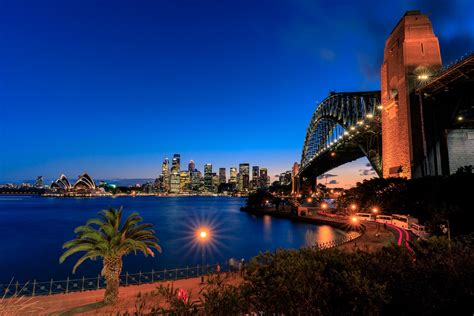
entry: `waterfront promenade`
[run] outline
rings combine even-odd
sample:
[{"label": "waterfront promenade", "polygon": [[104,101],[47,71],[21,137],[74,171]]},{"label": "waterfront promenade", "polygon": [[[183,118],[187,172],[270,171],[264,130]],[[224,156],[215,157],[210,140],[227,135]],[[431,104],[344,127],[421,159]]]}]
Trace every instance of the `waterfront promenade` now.
[{"label": "waterfront promenade", "polygon": [[[120,287],[119,292],[119,301],[114,305],[104,305],[103,301],[104,295],[104,289],[55,295],[34,297],[31,302],[34,302],[32,306],[19,313],[19,315],[116,315],[120,312],[122,314],[126,312],[133,315],[137,310],[137,295],[144,297],[143,302],[145,311],[154,308],[165,307],[164,298],[151,294],[161,285],[165,286],[172,285],[176,288],[181,288],[190,294],[191,301],[199,301],[199,293],[205,285],[201,284],[201,277],[172,281],[158,282],[146,284]],[[237,284],[241,282],[241,278],[236,274],[229,278],[228,282],[232,284]]]},{"label": "waterfront promenade", "polygon": [[[23,311],[20,315],[116,315],[118,312],[123,313],[127,312],[131,314],[137,311],[137,295],[141,294],[143,298],[144,308],[149,310],[154,307],[163,307],[165,303],[163,298],[152,294],[160,285],[166,286],[171,284],[176,288],[182,288],[191,294],[191,301],[198,301],[200,292],[203,287],[200,277],[169,281],[163,281],[145,284],[120,287],[120,299],[118,303],[112,306],[103,304],[104,289],[36,297],[33,298],[34,305],[30,308]],[[395,235],[397,231],[389,228],[385,229],[373,222],[365,222],[362,235],[351,241],[345,242],[337,246],[338,249],[350,252],[361,250],[362,251],[375,251],[392,243],[396,244],[400,237]],[[340,218],[336,218],[318,214],[310,216],[300,217],[300,220],[317,223],[326,222],[324,223],[332,222],[336,225],[346,224],[347,220]],[[243,280],[237,275],[233,275],[228,282],[234,284],[238,284]]]}]

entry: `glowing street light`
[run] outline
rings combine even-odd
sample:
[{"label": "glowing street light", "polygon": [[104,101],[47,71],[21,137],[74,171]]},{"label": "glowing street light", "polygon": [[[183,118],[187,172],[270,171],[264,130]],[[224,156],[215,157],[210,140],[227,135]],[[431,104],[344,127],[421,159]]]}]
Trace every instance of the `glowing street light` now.
[{"label": "glowing street light", "polygon": [[379,208],[376,207],[372,208],[372,212],[376,214],[377,212],[378,214],[378,209]]},{"label": "glowing street light", "polygon": [[426,74],[421,74],[417,76],[418,80],[426,80],[430,77]]},{"label": "glowing street light", "polygon": [[308,199],[307,197],[307,202],[310,203],[314,200],[310,197]]},{"label": "glowing street light", "polygon": [[336,153],[335,152],[331,152],[330,156],[331,154],[331,157],[335,157],[336,155]]},{"label": "glowing street light", "polygon": [[201,243],[202,243],[201,246],[202,253],[201,251],[202,257],[202,265],[201,272],[202,270],[201,277],[201,282],[203,285],[204,281],[204,250],[205,242],[207,241],[209,234],[208,230],[204,229],[206,228],[202,228],[198,230],[198,237]]},{"label": "glowing street light", "polygon": [[351,220],[353,223],[357,223],[358,221],[357,216],[356,218],[355,216],[351,218]]},{"label": "glowing street light", "polygon": [[463,116],[458,116],[457,119],[459,121],[463,121],[464,117],[463,119]]},{"label": "glowing street light", "polygon": [[369,119],[372,119],[373,118],[373,114],[370,113],[365,116]]},{"label": "glowing street light", "polygon": [[326,203],[322,203],[321,206],[322,209],[327,209],[328,205]]},{"label": "glowing street light", "polygon": [[350,205],[350,207],[352,210],[356,210],[357,206],[357,205],[353,203],[353,204]]},{"label": "glowing street light", "polygon": [[351,126],[350,129],[351,131],[352,129],[352,131],[356,129],[356,127],[355,126]]}]

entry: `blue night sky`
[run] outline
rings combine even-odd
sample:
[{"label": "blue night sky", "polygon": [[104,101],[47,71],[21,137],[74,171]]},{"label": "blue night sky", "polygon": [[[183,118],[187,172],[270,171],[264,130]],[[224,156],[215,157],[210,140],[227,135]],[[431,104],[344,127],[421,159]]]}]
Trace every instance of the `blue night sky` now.
[{"label": "blue night sky", "polygon": [[[51,180],[63,172],[72,178],[86,170],[95,178],[152,178],[158,175],[163,158],[181,152],[183,165],[193,158],[200,170],[207,161],[213,163],[214,168],[236,166],[243,161],[269,168],[271,175],[289,169],[294,161],[299,161],[306,128],[316,104],[330,92],[379,89],[379,72],[385,39],[406,10],[417,9],[429,14],[440,41],[444,62],[449,62],[474,48],[474,1],[391,1],[389,6],[386,1],[206,1],[202,0],[170,1],[42,1],[0,0],[0,181],[19,181],[41,175]],[[361,160],[330,172],[339,176],[338,183],[345,184],[359,178],[366,161]]]}]

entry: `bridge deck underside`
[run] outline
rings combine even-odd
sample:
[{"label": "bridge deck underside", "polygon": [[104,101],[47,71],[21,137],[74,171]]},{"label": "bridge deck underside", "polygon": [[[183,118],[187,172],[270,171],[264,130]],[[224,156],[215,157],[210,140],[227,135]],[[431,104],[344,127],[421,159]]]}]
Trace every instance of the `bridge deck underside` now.
[{"label": "bridge deck underside", "polygon": [[[355,144],[349,144],[351,145],[342,146],[331,152],[328,152],[320,156],[315,159],[300,173],[300,177],[311,179],[315,179],[319,176],[337,167],[355,160],[365,156],[359,146]],[[332,152],[335,155],[331,155]]]}]

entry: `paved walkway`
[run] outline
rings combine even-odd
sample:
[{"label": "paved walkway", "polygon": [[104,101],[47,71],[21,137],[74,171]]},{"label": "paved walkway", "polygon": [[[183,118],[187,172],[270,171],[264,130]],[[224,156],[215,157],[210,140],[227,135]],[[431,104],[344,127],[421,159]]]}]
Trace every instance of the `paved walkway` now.
[{"label": "paved walkway", "polygon": [[[19,315],[117,315],[118,312],[123,313],[127,311],[131,314],[137,311],[137,297],[138,293],[150,295],[145,300],[145,307],[148,311],[153,307],[163,306],[164,300],[156,296],[151,296],[152,292],[161,285],[168,285],[173,284],[174,288],[184,288],[190,295],[190,299],[194,301],[199,299],[199,293],[203,286],[200,277],[181,280],[129,286],[125,287],[120,287],[119,293],[119,302],[113,306],[103,305],[103,299],[105,290],[97,290],[64,294],[59,294],[47,296],[39,296],[34,298],[34,305],[30,308],[20,313]],[[238,276],[234,276],[229,279],[230,283],[238,284],[241,280]]]}]

